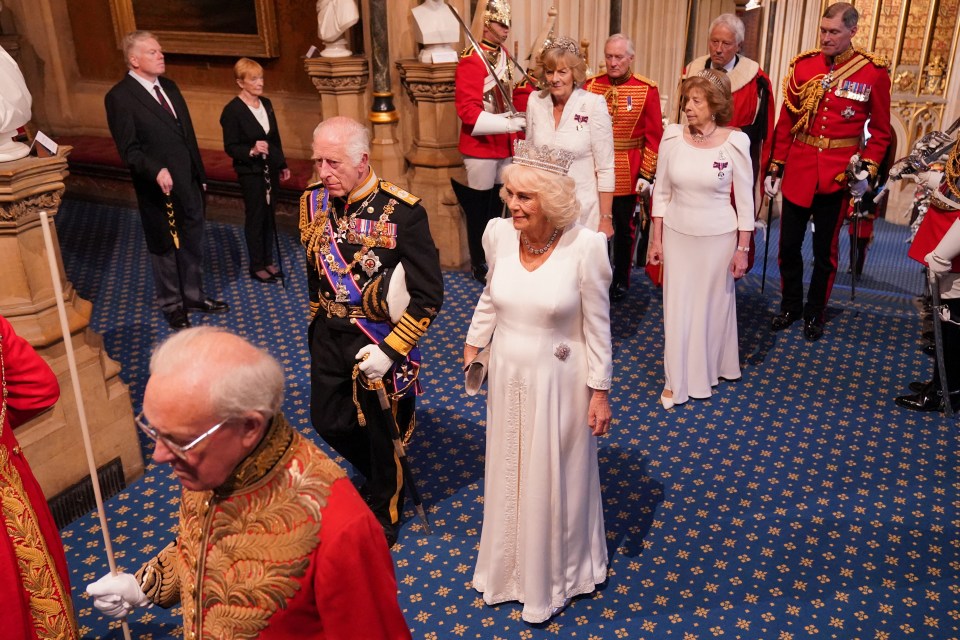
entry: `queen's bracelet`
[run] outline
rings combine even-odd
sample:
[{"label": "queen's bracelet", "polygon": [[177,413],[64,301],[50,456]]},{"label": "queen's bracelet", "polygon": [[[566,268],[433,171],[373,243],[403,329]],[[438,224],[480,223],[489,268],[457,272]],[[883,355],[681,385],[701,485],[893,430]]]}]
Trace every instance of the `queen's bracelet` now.
[{"label": "queen's bracelet", "polygon": [[737,251],[748,252],[750,251],[750,247],[748,246],[738,246],[736,247]]}]

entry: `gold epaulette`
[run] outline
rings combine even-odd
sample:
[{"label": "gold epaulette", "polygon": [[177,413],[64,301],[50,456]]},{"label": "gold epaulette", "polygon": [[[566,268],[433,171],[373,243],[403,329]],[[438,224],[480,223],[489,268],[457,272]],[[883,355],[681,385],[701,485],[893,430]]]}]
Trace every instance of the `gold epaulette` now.
[{"label": "gold epaulette", "polygon": [[589,77],[585,80],[584,84],[594,81],[602,77],[606,77],[608,75],[605,73],[599,73]]},{"label": "gold epaulette", "polygon": [[386,180],[380,180],[380,188],[412,207],[417,205],[421,199],[396,185]]},{"label": "gold epaulette", "polygon": [[461,58],[465,58],[468,57],[472,54],[474,50],[474,46],[473,45],[469,45],[463,49],[460,55]]},{"label": "gold epaulette", "polygon": [[657,88],[657,83],[653,80],[642,75],[634,72],[633,77],[636,79],[654,88]]},{"label": "gold epaulette", "polygon": [[857,53],[868,59],[871,63],[880,68],[887,68],[889,65],[889,61],[883,56],[873,52],[860,49],[855,49],[856,53]]},{"label": "gold epaulette", "polygon": [[790,61],[789,66],[793,67],[798,60],[820,54],[822,49],[812,49],[807,51],[802,52],[797,55]]}]

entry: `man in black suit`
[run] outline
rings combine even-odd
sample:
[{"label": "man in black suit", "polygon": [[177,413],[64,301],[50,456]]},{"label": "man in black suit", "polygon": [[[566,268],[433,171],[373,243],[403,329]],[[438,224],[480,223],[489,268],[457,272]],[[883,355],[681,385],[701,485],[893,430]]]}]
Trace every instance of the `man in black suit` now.
[{"label": "man in black suit", "polygon": [[186,312],[224,313],[229,310],[227,303],[208,298],[204,295],[202,283],[204,232],[204,207],[203,194],[206,178],[188,108],[175,83],[161,76],[165,71],[165,60],[159,44],[150,32],[135,31],[124,37],[123,50],[129,73],[104,97],[108,123],[122,160],[128,165],[134,185],[154,274],[157,302],[172,328],[181,329],[191,326]]}]

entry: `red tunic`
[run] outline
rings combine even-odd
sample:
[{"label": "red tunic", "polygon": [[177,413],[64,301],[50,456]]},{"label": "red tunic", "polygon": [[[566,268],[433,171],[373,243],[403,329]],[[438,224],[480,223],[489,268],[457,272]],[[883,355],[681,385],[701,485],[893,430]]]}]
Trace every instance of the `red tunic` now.
[{"label": "red tunic", "polygon": [[6,386],[6,402],[0,401],[2,420],[0,427],[0,521],[4,525],[0,534],[0,600],[2,604],[3,638],[7,640],[75,639],[78,634],[71,600],[67,566],[59,534],[43,493],[24,457],[13,431],[29,419],[55,404],[59,396],[57,377],[26,341],[16,335],[8,321],[0,315],[0,373]]},{"label": "red tunic", "polygon": [[663,132],[663,126],[659,93],[655,82],[638,74],[633,74],[620,84],[612,84],[608,75],[602,73],[587,80],[583,89],[604,97],[612,121],[615,155],[615,183],[614,196],[636,194],[635,188],[638,177],[642,177],[651,183],[655,177],[659,145]]},{"label": "red tunic", "polygon": [[[845,171],[853,154],[860,152],[862,158],[875,166],[882,162],[890,141],[890,81],[884,60],[870,53],[851,48],[838,56],[834,67],[818,49],[799,54],[791,63],[790,70],[784,81],[784,103],[775,129],[772,161],[783,166],[782,194],[789,200],[802,207],[809,207],[815,194],[835,193],[846,187]],[[860,150],[865,124],[871,135],[865,147]],[[823,82],[829,73],[829,87],[824,91]]]},{"label": "red tunic", "polygon": [[[733,116],[728,126],[743,129],[753,139],[754,135],[763,135],[758,158],[754,158],[754,162],[759,162],[759,167],[764,167],[770,157],[773,141],[775,110],[774,91],[770,80],[756,62],[741,55],[737,63],[728,75],[731,85],[733,103]],[[686,78],[696,74],[705,68],[710,61],[710,56],[703,56],[692,61],[684,70],[682,78]],[[766,109],[765,122],[754,124],[760,107],[758,84],[758,78],[762,79],[767,89],[765,93]]]},{"label": "red tunic", "polygon": [[[455,74],[455,106],[461,122],[461,129],[458,147],[462,155],[480,158],[499,159],[511,157],[514,140],[523,138],[522,133],[473,136],[472,130],[481,112],[485,110],[499,114],[507,111],[504,101],[478,52],[471,46],[460,57]],[[525,111],[527,100],[533,89],[529,84],[521,81],[515,68],[507,61],[505,49],[482,42],[481,47],[493,60],[492,64],[506,89],[513,85],[512,99],[515,107],[519,112]]]},{"label": "red tunic", "polygon": [[280,640],[352,640],[358,638],[405,640],[411,635],[399,607],[393,565],[382,528],[339,466],[277,416],[260,446],[238,466],[231,479],[216,491],[183,491],[181,496],[179,537],[136,573],[145,593],[159,606],[183,605],[185,639]]},{"label": "red tunic", "polygon": [[[930,252],[935,250],[942,238],[960,216],[960,211],[952,211],[941,208],[931,200],[923,220],[920,225],[908,252],[908,256],[926,266],[925,258]],[[960,255],[952,260],[951,272],[960,274]],[[941,185],[941,190],[946,189],[946,185]]]}]

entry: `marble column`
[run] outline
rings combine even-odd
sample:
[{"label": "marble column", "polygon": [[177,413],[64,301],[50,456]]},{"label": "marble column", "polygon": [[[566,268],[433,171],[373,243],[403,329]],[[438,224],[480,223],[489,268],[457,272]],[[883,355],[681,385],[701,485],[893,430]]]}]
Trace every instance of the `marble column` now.
[{"label": "marble column", "polygon": [[421,197],[429,216],[431,232],[440,252],[441,265],[447,268],[462,268],[467,262],[465,229],[459,206],[450,186],[451,176],[464,183],[462,158],[458,150],[459,125],[454,102],[454,79],[457,63],[425,64],[415,58],[397,61],[402,85],[416,110],[413,120],[413,143],[406,157],[410,167],[409,173],[410,191]]},{"label": "marble column", "polygon": [[98,467],[117,457],[121,459],[125,478],[129,482],[143,473],[143,461],[127,386],[119,378],[120,366],[104,352],[101,337],[88,327],[93,305],[79,297],[64,273],[54,224],[53,232],[59,276],[66,305],[71,338],[69,346],[63,340],[39,215],[40,211],[57,213],[63,193],[70,147],[61,147],[57,156],[43,159],[30,156],[0,165],[0,313],[10,321],[17,333],[31,344],[53,369],[60,383],[61,399],[54,408],[17,429],[16,435],[46,495],[50,497],[88,477],[88,472],[74,393],[67,363],[66,348],[72,348],[76,359],[88,422]]}]

